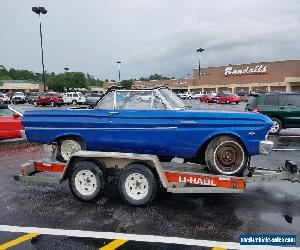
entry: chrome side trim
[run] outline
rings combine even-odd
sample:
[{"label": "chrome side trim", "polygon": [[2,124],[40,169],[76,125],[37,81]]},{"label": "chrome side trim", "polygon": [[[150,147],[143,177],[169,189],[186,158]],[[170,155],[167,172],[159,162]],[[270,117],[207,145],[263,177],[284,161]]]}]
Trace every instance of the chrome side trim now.
[{"label": "chrome side trim", "polygon": [[42,127],[44,128],[36,127],[27,127],[28,130],[56,130],[60,129],[65,130],[154,130],[152,129],[161,130],[176,129],[179,127],[160,127],[144,128],[140,127],[140,128],[121,128],[66,128],[48,128]]},{"label": "chrome side trim", "polygon": [[179,123],[184,124],[197,124],[197,122],[192,120],[188,120],[186,121],[182,121]]},{"label": "chrome side trim", "polygon": [[22,139],[27,140],[27,139],[26,135],[25,130],[21,130],[20,133],[21,133]]}]

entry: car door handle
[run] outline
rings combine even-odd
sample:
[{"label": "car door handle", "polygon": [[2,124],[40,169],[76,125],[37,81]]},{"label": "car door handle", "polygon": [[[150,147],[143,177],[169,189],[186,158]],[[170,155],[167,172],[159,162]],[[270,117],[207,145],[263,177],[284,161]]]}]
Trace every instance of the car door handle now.
[{"label": "car door handle", "polygon": [[185,121],[181,121],[181,124],[190,124],[188,125],[193,124],[197,124],[197,122],[192,120],[187,120]]},{"label": "car door handle", "polygon": [[110,116],[118,115],[120,113],[116,111],[112,111],[110,112],[109,113]]}]

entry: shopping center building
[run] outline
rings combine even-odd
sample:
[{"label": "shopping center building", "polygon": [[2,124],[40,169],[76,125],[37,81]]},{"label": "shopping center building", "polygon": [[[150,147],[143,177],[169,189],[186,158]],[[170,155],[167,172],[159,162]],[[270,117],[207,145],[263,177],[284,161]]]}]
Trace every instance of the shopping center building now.
[{"label": "shopping center building", "polygon": [[152,87],[161,85],[165,85],[177,92],[182,92],[187,90],[204,92],[213,91],[218,92],[225,91],[236,92],[241,91],[250,92],[273,92],[277,91],[300,92],[300,60],[284,60],[286,61],[265,62],[251,63],[247,64],[229,65],[214,67],[201,68],[199,73],[199,68],[194,68],[192,73],[192,78],[155,81],[134,81],[134,87]]},{"label": "shopping center building", "polygon": [[39,92],[43,92],[43,87],[44,87],[42,83],[34,82],[36,81],[18,80],[0,80],[0,92],[4,92],[8,93],[15,92],[19,91],[28,93],[29,92],[34,91]]}]

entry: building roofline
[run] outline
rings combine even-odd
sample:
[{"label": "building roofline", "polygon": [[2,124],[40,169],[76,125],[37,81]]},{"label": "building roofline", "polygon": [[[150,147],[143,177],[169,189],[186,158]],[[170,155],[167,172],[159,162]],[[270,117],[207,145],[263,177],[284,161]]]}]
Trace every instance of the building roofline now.
[{"label": "building roofline", "polygon": [[0,80],[0,83],[22,83],[27,84],[25,83],[29,84],[28,83],[34,84],[38,84],[40,83],[36,81],[26,80]]},{"label": "building roofline", "polygon": [[[287,60],[268,61],[258,62],[253,62],[238,64],[230,64],[218,66],[201,67],[201,69],[202,69],[219,68],[231,66],[237,66],[253,64],[259,64],[270,63],[287,62],[300,62],[300,59],[289,59]],[[194,67],[193,70],[195,69],[196,71],[198,68],[199,67]]]}]

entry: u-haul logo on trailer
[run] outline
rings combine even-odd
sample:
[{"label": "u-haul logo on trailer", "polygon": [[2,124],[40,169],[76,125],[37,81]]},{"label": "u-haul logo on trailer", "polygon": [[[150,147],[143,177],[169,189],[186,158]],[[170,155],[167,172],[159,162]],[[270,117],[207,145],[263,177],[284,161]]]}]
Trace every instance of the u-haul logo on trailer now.
[{"label": "u-haul logo on trailer", "polygon": [[196,185],[215,186],[217,186],[212,179],[201,177],[187,176],[183,176],[179,175],[179,180],[177,180],[181,183],[188,183]]}]

